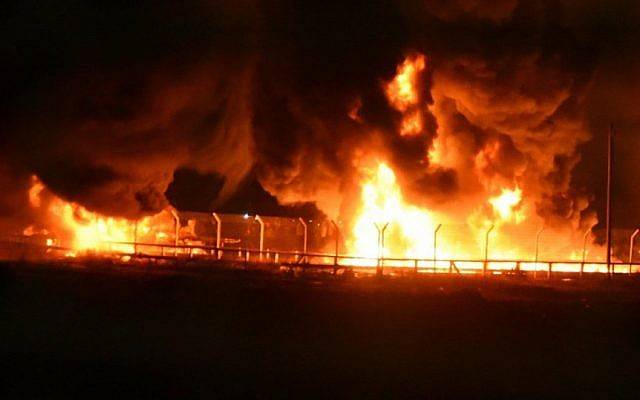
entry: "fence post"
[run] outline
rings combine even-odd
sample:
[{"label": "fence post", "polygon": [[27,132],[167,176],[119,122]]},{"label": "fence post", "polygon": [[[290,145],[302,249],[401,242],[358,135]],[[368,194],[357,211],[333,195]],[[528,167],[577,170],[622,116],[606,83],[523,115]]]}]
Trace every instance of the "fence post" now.
[{"label": "fence post", "polygon": [[137,249],[138,251],[137,243],[138,245],[138,220],[136,220],[134,228],[134,254],[136,254],[138,253]]},{"label": "fence post", "polygon": [[442,224],[438,224],[434,231],[433,240],[433,264],[432,266],[434,274],[436,271],[437,251],[437,235],[442,226]]},{"label": "fence post", "polygon": [[629,251],[629,267],[628,272],[630,276],[632,272],[633,255],[634,245],[634,244],[636,236],[640,233],[640,228],[636,228],[632,234],[630,238]]},{"label": "fence post", "polygon": [[261,217],[258,215],[255,216],[255,221],[259,222],[260,227],[259,248],[259,260],[262,261],[263,259],[264,239],[265,224]]},{"label": "fence post", "polygon": [[534,265],[534,269],[533,274],[534,280],[537,276],[538,263],[539,255],[539,240],[541,235],[544,230],[544,226],[538,230],[538,231],[536,235],[535,250]]},{"label": "fence post", "polygon": [[491,226],[487,231],[485,237],[485,250],[483,268],[483,276],[487,277],[486,276],[488,264],[488,258],[489,242],[489,238],[490,234],[494,228],[495,226],[496,225],[491,225]]},{"label": "fence post", "polygon": [[304,231],[303,244],[303,260],[308,263],[307,253],[308,237],[308,229],[307,224],[301,216],[298,220],[303,227]]},{"label": "fence post", "polygon": [[338,264],[339,244],[340,234],[340,230],[338,226],[335,221],[331,220],[331,222],[334,228],[335,238],[335,246],[334,267],[334,273],[335,275],[336,271]]},{"label": "fence post", "polygon": [[387,221],[381,228],[377,223],[373,222],[375,227],[378,232],[378,258],[376,272],[379,277],[383,274],[384,250],[384,237],[385,231],[389,224]]},{"label": "fence post", "polygon": [[174,245],[174,256],[178,257],[177,256],[179,241],[180,224],[180,220],[176,210],[172,208],[171,207],[170,211],[174,219],[175,234]]},{"label": "fence post", "polygon": [[217,259],[221,259],[222,255],[222,251],[220,250],[221,246],[221,220],[217,213],[213,212],[212,215],[214,219],[216,222],[216,257]]},{"label": "fence post", "polygon": [[585,261],[586,261],[586,249],[587,241],[588,237],[591,232],[591,228],[590,228],[584,232],[583,244],[582,257],[580,269],[580,278],[582,278],[583,277]]}]

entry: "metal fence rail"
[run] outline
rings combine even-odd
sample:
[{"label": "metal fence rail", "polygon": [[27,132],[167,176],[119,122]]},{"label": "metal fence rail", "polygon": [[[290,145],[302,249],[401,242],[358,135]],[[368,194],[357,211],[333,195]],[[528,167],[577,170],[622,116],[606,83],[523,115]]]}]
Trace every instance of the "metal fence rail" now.
[{"label": "metal fence rail", "polygon": [[[110,250],[92,254],[86,256],[125,259],[143,259],[151,261],[185,261],[192,260],[209,261],[213,265],[220,263],[236,263],[246,266],[260,265],[268,267],[284,267],[290,269],[324,269],[336,272],[350,270],[365,271],[382,275],[386,273],[445,274],[472,274],[486,276],[510,274],[516,274],[535,278],[541,276],[548,279],[555,274],[563,275],[567,274],[580,275],[607,272],[607,263],[602,261],[498,259],[401,258],[369,257],[336,253],[262,250],[258,248],[228,247],[220,247],[208,245],[198,245],[134,242],[109,242]],[[5,241],[0,241],[0,250],[6,250],[2,258],[21,259],[56,259],[67,258],[72,249],[60,246],[52,246],[21,241]],[[613,274],[636,274],[640,272],[640,262],[625,263],[617,262],[611,264]]]},{"label": "metal fence rail", "polygon": [[[368,270],[381,274],[386,272],[411,271],[418,273],[479,274],[486,276],[497,274],[520,274],[535,277],[541,274],[547,278],[551,278],[553,273],[576,274],[607,273],[607,263],[603,261],[500,259],[399,258],[369,257],[333,253],[265,250],[257,248],[221,247],[202,245],[181,245],[123,242],[112,242],[116,246],[136,247],[139,252],[115,251],[110,254],[120,257],[126,257],[165,260],[180,260],[191,259],[238,262],[246,264],[258,264],[282,266],[290,268],[323,268],[337,270],[351,269]],[[636,274],[640,272],[640,263],[636,262],[630,263],[616,262],[611,264],[612,273]]]}]

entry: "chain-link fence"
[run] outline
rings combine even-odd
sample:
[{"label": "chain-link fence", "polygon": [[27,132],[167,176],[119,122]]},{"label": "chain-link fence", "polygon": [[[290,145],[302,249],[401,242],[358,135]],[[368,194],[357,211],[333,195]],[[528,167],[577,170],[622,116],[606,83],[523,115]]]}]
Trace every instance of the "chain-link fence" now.
[{"label": "chain-link fence", "polygon": [[[122,242],[110,242],[104,250],[114,253],[167,257],[184,256],[228,260],[263,261],[281,263],[312,263],[321,264],[402,267],[445,272],[459,270],[513,270],[546,271],[550,268],[587,272],[606,271],[606,251],[603,229],[573,230],[536,227],[529,224],[473,227],[467,224],[447,224],[425,227],[418,234],[402,236],[402,229],[388,229],[382,242],[376,227],[372,224],[370,238],[365,245],[370,251],[361,252],[354,245],[348,228],[326,219],[306,219],[250,215],[189,212],[171,212],[171,217],[144,225],[132,224],[128,236],[133,240]],[[55,254],[68,255],[67,249],[45,237],[34,236],[29,238],[14,238],[2,240],[0,256],[6,258],[27,257],[29,252],[45,257]],[[640,246],[635,246],[635,239],[640,236],[636,230],[614,229],[612,233],[612,260],[620,272],[626,268],[633,272],[638,272]]]},{"label": "chain-link fence", "polygon": [[[446,224],[426,229],[423,238],[407,238],[403,250],[412,250],[396,253],[391,245],[375,255],[359,254],[349,245],[349,234],[343,226],[325,219],[317,220],[249,215],[183,212],[178,212],[178,244],[182,246],[200,246],[204,253],[223,259],[256,257],[263,261],[294,262],[319,262],[356,265],[417,266],[422,269],[451,270],[451,260],[456,261],[455,268],[477,269],[486,268],[486,263],[490,263],[490,268],[501,269],[547,270],[550,262],[559,270],[579,268],[585,272],[601,271],[606,258],[603,230],[559,230],[522,224],[477,228],[464,224]],[[634,264],[640,256],[637,249],[631,247],[634,230],[614,230],[612,237],[612,262],[629,263],[629,256]],[[394,237],[386,238],[387,243],[394,243]],[[138,245],[138,250],[144,250],[144,245]],[[635,265],[630,265],[634,272],[638,269]],[[377,247],[379,242],[370,244]]]}]

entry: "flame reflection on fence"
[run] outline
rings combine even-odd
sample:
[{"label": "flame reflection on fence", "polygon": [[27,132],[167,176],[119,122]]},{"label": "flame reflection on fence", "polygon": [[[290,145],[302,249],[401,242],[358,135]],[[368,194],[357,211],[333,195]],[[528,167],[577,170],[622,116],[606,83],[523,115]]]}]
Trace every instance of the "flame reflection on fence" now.
[{"label": "flame reflection on fence", "polygon": [[[562,241],[553,232],[542,229],[510,233],[510,240],[517,241],[520,251],[514,257],[507,253],[493,254],[491,249],[492,229],[486,230],[484,243],[466,243],[472,236],[463,225],[437,225],[432,238],[432,247],[414,258],[396,257],[385,253],[383,227],[370,227],[376,232],[378,251],[375,257],[356,255],[348,252],[340,223],[328,220],[308,220],[294,218],[187,212],[176,212],[174,232],[167,232],[161,241],[138,240],[137,224],[132,224],[132,241],[110,241],[102,244],[98,253],[89,251],[81,255],[112,257],[127,260],[145,259],[152,260],[207,260],[251,264],[277,265],[293,268],[327,268],[336,271],[351,268],[374,271],[381,274],[390,272],[411,271],[416,273],[493,274],[525,274],[535,277],[551,277],[553,273],[607,273],[605,254],[598,254],[599,247],[588,247],[586,238],[582,249],[567,249],[565,254],[545,254],[546,243]],[[3,238],[0,245],[0,257],[7,259],[59,258],[80,256],[71,248],[57,242],[54,238],[35,236],[14,236]],[[631,232],[616,230],[614,236],[619,244],[617,253],[627,253],[630,259],[622,261],[620,256],[612,265],[615,273],[640,273],[640,263],[634,262],[634,240],[638,231]],[[440,239],[464,248],[477,248],[475,252],[462,257],[437,249]],[[529,256],[521,256],[523,247]],[[586,231],[585,238],[593,234]]]}]

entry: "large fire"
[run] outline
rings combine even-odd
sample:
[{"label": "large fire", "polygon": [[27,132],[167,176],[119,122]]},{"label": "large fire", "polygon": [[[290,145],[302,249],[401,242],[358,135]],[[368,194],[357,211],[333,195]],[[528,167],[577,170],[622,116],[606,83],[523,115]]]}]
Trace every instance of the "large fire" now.
[{"label": "large fire", "polygon": [[[375,265],[385,258],[388,266],[411,266],[417,258],[423,265],[433,259],[432,266],[445,270],[449,268],[449,260],[458,260],[458,265],[473,269],[482,268],[482,261],[488,258],[491,269],[513,269],[517,260],[523,261],[519,267],[523,270],[543,269],[547,267],[534,263],[534,240],[543,227],[542,222],[539,218],[527,214],[528,207],[523,206],[522,190],[505,188],[496,196],[488,197],[486,206],[481,204],[471,215],[452,216],[415,206],[406,201],[392,169],[385,162],[379,162],[375,168],[365,168],[358,209],[347,242],[348,254],[358,257],[348,261],[356,265]],[[564,229],[556,230],[549,228],[543,243],[545,259],[560,261],[580,261],[582,255],[574,249],[582,248],[581,240],[584,236]],[[586,236],[589,240],[585,249],[590,260],[599,260],[603,249],[591,242],[592,237]],[[564,264],[557,261],[554,270],[575,271],[580,267],[576,264]],[[605,266],[586,265],[587,270],[606,271]],[[455,218],[465,220],[463,224],[455,223]]]},{"label": "large fire", "polygon": [[[476,173],[485,186],[485,196],[478,200],[474,209],[432,210],[414,205],[407,201],[391,164],[382,158],[372,165],[361,167],[361,195],[347,243],[349,254],[364,258],[351,261],[358,264],[374,265],[385,257],[390,265],[404,265],[398,259],[411,259],[432,260],[432,267],[448,268],[448,260],[454,259],[470,268],[482,268],[482,260],[488,260],[492,269],[513,269],[516,260],[525,260],[517,266],[524,270],[541,269],[533,260],[539,259],[540,242],[544,243],[544,259],[579,261],[583,256],[577,249],[585,246],[584,257],[599,259],[603,249],[591,242],[593,238],[571,227],[546,227],[543,219],[535,213],[536,195],[525,198],[525,191],[515,182],[489,181],[480,177],[482,169],[490,167],[500,150],[500,143],[488,143],[474,161]],[[406,58],[397,68],[396,75],[384,88],[389,104],[403,115],[397,133],[402,136],[423,134],[420,77],[426,67],[426,58],[422,55],[413,55]],[[435,168],[452,156],[443,154],[443,138],[437,138],[425,152],[425,168]],[[578,266],[557,264],[559,270],[575,270]],[[513,260],[514,262],[491,262],[498,260]],[[545,236],[540,240],[541,231],[545,229]],[[590,269],[602,268],[591,265]],[[590,239],[583,243],[583,237]]]}]

